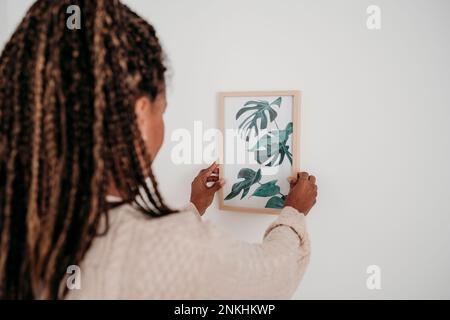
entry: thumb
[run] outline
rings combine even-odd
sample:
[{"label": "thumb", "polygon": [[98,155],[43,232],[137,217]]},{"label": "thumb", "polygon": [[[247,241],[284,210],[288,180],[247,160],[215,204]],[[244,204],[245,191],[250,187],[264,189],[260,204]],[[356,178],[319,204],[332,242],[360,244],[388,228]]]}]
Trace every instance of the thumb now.
[{"label": "thumb", "polygon": [[296,182],[297,184],[297,179],[293,177],[288,177],[287,179],[289,183],[290,187],[291,190],[294,186],[295,188]]},{"label": "thumb", "polygon": [[212,163],[209,167],[205,169],[204,174],[204,175],[208,176],[211,175],[218,166],[217,162],[216,161]]}]

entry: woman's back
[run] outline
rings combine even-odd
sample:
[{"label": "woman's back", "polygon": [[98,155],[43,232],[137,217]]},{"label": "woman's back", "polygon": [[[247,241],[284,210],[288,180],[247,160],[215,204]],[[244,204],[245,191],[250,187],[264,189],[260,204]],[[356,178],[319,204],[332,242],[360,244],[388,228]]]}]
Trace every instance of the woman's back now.
[{"label": "woman's back", "polygon": [[[250,244],[234,240],[208,222],[203,222],[193,207],[189,210],[157,219],[147,218],[128,204],[109,211],[109,230],[106,235],[96,238],[81,265],[81,290],[70,290],[66,299],[212,299],[231,298],[274,299],[289,298],[297,287],[309,260],[309,242],[305,231],[304,216],[291,208],[286,208],[269,230],[263,244]],[[273,229],[279,222],[283,225]],[[301,242],[298,234],[302,235]]]}]

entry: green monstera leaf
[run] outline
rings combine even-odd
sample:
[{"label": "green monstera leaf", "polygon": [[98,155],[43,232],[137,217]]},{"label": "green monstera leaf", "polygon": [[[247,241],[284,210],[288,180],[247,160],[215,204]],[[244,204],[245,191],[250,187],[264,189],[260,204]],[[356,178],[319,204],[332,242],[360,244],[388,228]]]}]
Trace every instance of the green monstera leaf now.
[{"label": "green monstera leaf", "polygon": [[266,208],[270,208],[279,209],[283,208],[285,199],[285,196],[272,196],[267,202],[265,206]]},{"label": "green monstera leaf", "polygon": [[[237,120],[246,113],[247,117],[240,123],[238,129],[241,136],[246,138],[246,141],[249,141],[252,131],[256,137],[259,133],[259,130],[266,129],[268,125],[269,121],[272,122],[276,119],[277,115],[277,111],[273,108],[275,106],[280,107],[282,101],[282,97],[279,97],[270,103],[264,100],[249,101],[244,104],[244,107],[239,110],[236,115],[236,120]],[[258,120],[261,122],[258,128]]]},{"label": "green monstera leaf", "polygon": [[286,156],[292,165],[292,154],[289,150],[289,146],[287,144],[290,136],[293,132],[293,126],[292,122],[289,122],[284,130],[274,130],[268,133],[261,137],[253,147],[248,150],[254,152],[255,152],[255,160],[260,164],[264,164],[267,166],[273,166],[280,165],[283,161]]},{"label": "green monstera leaf", "polygon": [[265,183],[260,183],[261,177],[261,168],[257,171],[247,168],[242,168],[238,174],[238,178],[243,180],[238,181],[237,183],[233,184],[231,192],[225,197],[225,200],[230,200],[241,194],[241,200],[249,193],[251,187],[256,184],[260,184],[253,193],[252,196],[261,197],[270,197],[265,206],[267,208],[271,208],[278,209],[283,208],[286,196],[280,193],[280,188],[277,184],[277,180],[273,180]]},{"label": "green monstera leaf", "polygon": [[244,168],[239,171],[238,176],[239,179],[245,179],[233,184],[231,192],[225,197],[225,200],[230,200],[237,196],[242,192],[241,199],[247,195],[249,191],[251,186],[259,182],[261,178],[261,170],[255,171],[248,168]]},{"label": "green monstera leaf", "polygon": [[272,181],[262,184],[257,188],[253,194],[253,196],[264,197],[268,197],[276,195],[280,192],[280,187],[276,184],[278,180],[272,180]]}]

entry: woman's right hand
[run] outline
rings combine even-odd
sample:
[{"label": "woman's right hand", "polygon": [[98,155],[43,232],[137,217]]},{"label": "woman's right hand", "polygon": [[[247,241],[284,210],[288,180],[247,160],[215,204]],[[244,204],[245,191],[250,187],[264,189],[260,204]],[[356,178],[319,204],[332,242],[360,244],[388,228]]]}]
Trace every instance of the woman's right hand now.
[{"label": "woman's right hand", "polygon": [[285,206],[290,206],[294,208],[305,215],[307,215],[316,202],[317,195],[317,191],[316,178],[306,172],[300,172],[302,173],[297,173],[296,177],[289,177],[290,187],[290,191],[285,201]]}]

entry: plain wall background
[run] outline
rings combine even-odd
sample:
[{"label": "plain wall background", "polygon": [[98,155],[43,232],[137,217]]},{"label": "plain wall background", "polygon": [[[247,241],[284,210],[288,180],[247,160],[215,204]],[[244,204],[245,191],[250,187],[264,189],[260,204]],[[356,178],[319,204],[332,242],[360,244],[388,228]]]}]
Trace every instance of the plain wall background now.
[{"label": "plain wall background", "polygon": [[[175,143],[170,141],[172,131],[179,128],[193,129],[193,121],[203,121],[204,129],[217,127],[216,92],[223,91],[298,89],[302,91],[301,166],[318,176],[319,202],[308,217],[309,229],[312,240],[312,254],[310,266],[294,298],[361,298],[450,298],[450,53],[450,2],[445,0],[392,1],[382,0],[301,1],[213,0],[126,0],[128,4],[155,25],[167,54],[172,72],[169,83],[169,107],[165,117],[167,126],[166,141],[155,165],[162,192],[172,205],[180,206],[188,202],[191,180],[203,165],[175,165],[171,163],[170,152]],[[273,216],[218,211],[216,201],[205,216],[243,240],[259,242],[265,228],[273,220]],[[31,2],[27,0],[1,0],[0,5],[0,44],[3,45]],[[382,15],[382,30],[372,31],[366,28],[366,8],[372,4],[379,5]],[[368,290],[366,268],[373,264],[380,266],[382,271],[381,290]]]}]

